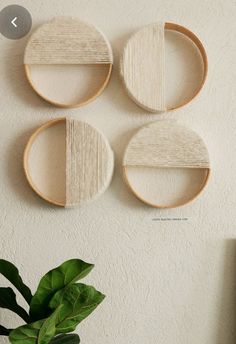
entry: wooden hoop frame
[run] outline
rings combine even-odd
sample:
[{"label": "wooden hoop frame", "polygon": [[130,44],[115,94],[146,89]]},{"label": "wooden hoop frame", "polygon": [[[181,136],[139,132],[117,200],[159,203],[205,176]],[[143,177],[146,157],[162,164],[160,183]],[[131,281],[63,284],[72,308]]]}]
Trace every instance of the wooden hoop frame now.
[{"label": "wooden hoop frame", "polygon": [[123,174],[126,184],[135,196],[141,201],[151,207],[159,209],[172,209],[180,207],[188,204],[195,200],[202,192],[205,188],[208,183],[211,172],[210,168],[203,168],[205,169],[202,169],[206,171],[206,175],[205,179],[202,184],[198,192],[191,198],[186,202],[182,202],[178,203],[168,206],[159,205],[151,203],[146,200],[135,191],[137,190],[134,189],[129,181],[128,176],[127,170],[128,168],[127,166],[123,166]]},{"label": "wooden hoop frame", "polygon": [[[167,107],[165,111],[168,112],[174,111],[178,109],[183,107],[191,102],[195,99],[202,89],[206,81],[208,73],[208,60],[206,51],[202,43],[198,37],[191,31],[185,27],[178,24],[172,23],[167,21],[164,25],[164,29],[166,30],[178,32],[190,39],[197,48],[199,50],[203,63],[203,77],[201,82],[199,86],[192,96],[187,100],[174,107]],[[126,85],[124,75],[122,78],[124,85],[125,88],[128,94],[135,103],[140,107],[150,112],[158,112],[158,110],[152,110],[148,109],[145,105],[140,104],[140,102],[133,96],[131,91],[130,91]],[[121,63],[120,65],[122,71],[122,67],[123,59],[121,59]]]},{"label": "wooden hoop frame", "polygon": [[108,71],[105,79],[104,82],[98,90],[93,96],[82,102],[68,104],[60,103],[51,100],[45,96],[40,92],[37,89],[34,85],[31,75],[30,70],[30,65],[26,64],[24,64],[25,71],[27,79],[31,86],[38,95],[43,99],[52,105],[53,105],[60,108],[68,108],[66,109],[78,108],[86,105],[96,99],[104,91],[110,80],[113,67],[113,64],[102,64],[105,65],[108,67]]},{"label": "wooden hoop frame", "polygon": [[198,37],[191,31],[185,27],[178,24],[167,22],[165,24],[165,30],[175,31],[180,33],[186,36],[187,37],[195,44],[199,51],[201,55],[203,63],[204,68],[203,75],[203,79],[199,87],[190,99],[177,106],[173,108],[167,108],[167,111],[173,111],[183,107],[188,104],[194,99],[195,99],[202,89],[206,81],[208,73],[208,60],[206,51],[202,43]]},{"label": "wooden hoop frame", "polygon": [[60,118],[58,119],[52,120],[47,122],[38,128],[31,136],[28,142],[24,151],[23,162],[23,166],[25,175],[30,186],[35,193],[50,204],[55,205],[62,207],[63,207],[67,206],[65,202],[59,202],[48,197],[43,194],[37,187],[34,183],[31,176],[29,172],[29,163],[28,165],[29,157],[29,153],[32,146],[35,140],[36,140],[40,133],[52,126],[63,123],[67,124],[66,123],[66,118]]},{"label": "wooden hoop frame", "polygon": [[[201,193],[208,183],[211,171],[209,153],[205,144],[201,137],[194,131],[182,125],[174,123],[170,121],[163,120],[150,123],[140,128],[131,138],[125,150],[123,160],[123,174],[125,182],[134,195],[143,202],[151,207],[163,209],[170,209],[179,207],[187,204],[194,200]],[[158,200],[150,200],[141,192],[137,191],[128,172],[130,167],[137,168],[146,167],[155,168],[155,170],[171,169],[190,170],[200,171],[205,172],[197,186],[198,188],[186,198],[170,202],[164,205],[155,203]]]}]

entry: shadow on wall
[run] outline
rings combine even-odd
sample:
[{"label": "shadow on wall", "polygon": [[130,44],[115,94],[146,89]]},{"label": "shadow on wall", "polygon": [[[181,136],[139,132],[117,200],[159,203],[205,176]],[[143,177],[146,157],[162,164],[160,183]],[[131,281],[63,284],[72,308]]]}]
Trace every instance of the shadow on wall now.
[{"label": "shadow on wall", "polygon": [[116,166],[114,170],[114,174],[112,184],[112,188],[115,195],[116,199],[120,201],[120,204],[125,207],[129,208],[144,209],[145,205],[138,200],[131,192],[127,185],[126,185],[125,181],[123,177],[123,166],[122,168],[123,157],[125,153],[125,149],[133,135],[137,132],[138,128],[124,132],[120,135],[114,140],[112,142],[112,146],[115,153],[115,158],[116,156],[115,162]]},{"label": "shadow on wall", "polygon": [[27,106],[31,106],[33,109],[38,108],[44,108],[48,105],[43,101],[40,98],[32,89],[26,77],[26,74],[24,68],[24,52],[27,41],[34,30],[35,30],[41,25],[39,24],[34,27],[29,35],[22,39],[8,43],[8,48],[5,53],[6,55],[3,60],[5,63],[4,69],[6,76],[6,80],[8,81],[8,85],[9,90],[11,90],[13,94],[19,98],[24,101]]},{"label": "shadow on wall", "polygon": [[236,239],[230,239],[226,240],[224,252],[223,273],[221,280],[222,281],[221,290],[220,294],[221,296],[219,307],[219,311],[218,330],[216,344],[236,344]]}]

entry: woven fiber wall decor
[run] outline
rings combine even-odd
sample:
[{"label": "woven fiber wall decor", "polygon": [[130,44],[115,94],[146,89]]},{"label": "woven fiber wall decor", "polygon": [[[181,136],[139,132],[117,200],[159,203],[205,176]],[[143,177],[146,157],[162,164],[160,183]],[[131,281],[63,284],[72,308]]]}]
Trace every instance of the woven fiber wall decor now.
[{"label": "woven fiber wall decor", "polygon": [[[41,197],[45,200],[53,204],[65,207],[72,207],[79,206],[96,198],[106,191],[109,185],[113,176],[114,162],[114,157],[113,152],[107,140],[104,135],[87,123],[72,119],[61,118],[56,120],[50,121],[46,123],[35,131],[29,140],[24,153],[24,170],[28,181],[33,190]],[[66,192],[65,201],[61,201],[45,194],[39,187],[32,176],[29,166],[29,162],[31,150],[41,133],[59,124],[64,124],[66,133],[65,142],[65,166],[60,167],[66,170],[65,177]]]},{"label": "woven fiber wall decor", "polygon": [[[199,186],[196,194],[191,196],[188,200],[189,203],[191,201],[200,193],[207,183],[210,172],[210,166],[209,155],[206,146],[201,138],[193,131],[188,129],[183,126],[167,121],[158,121],[141,128],[133,137],[128,145],[124,155],[123,166],[125,180],[132,191],[140,200],[151,206],[159,208],[172,208],[180,206],[188,202],[171,203],[166,205],[157,204],[158,201],[154,203],[148,199],[145,195],[140,194],[137,190],[128,172],[130,168],[134,168],[139,169],[143,167],[159,169],[193,169],[205,172],[204,177]],[[158,194],[156,196],[156,200],[158,200]]]},{"label": "woven fiber wall decor", "polygon": [[[205,82],[207,76],[208,66],[207,56],[204,48],[201,42],[196,35],[186,28],[177,24],[171,23],[154,23],[143,28],[130,37],[124,49],[121,61],[121,75],[123,79],[125,88],[131,98],[141,107],[151,112],[162,112],[174,110],[187,104],[195,98],[202,88]],[[200,53],[203,65],[203,76],[199,85],[190,98],[175,106],[171,107],[166,104],[166,82],[165,78],[166,70],[165,57],[166,53],[165,48],[165,33],[168,31],[174,31],[187,38],[196,46]]]},{"label": "woven fiber wall decor", "polygon": [[[108,41],[100,31],[92,25],[83,22],[75,18],[63,17],[59,17],[43,25],[33,33],[28,42],[25,51],[24,62],[26,74],[29,81],[34,90],[44,99],[55,106],[70,108],[78,107],[84,105],[93,100],[100,95],[107,85],[111,75],[113,63],[113,56],[111,47]],[[40,91],[32,78],[31,67],[39,65],[58,66],[74,65],[79,66],[80,65],[89,66],[93,65],[100,66],[106,66],[106,75],[100,86],[92,96],[82,102],[67,103],[57,102]]]}]

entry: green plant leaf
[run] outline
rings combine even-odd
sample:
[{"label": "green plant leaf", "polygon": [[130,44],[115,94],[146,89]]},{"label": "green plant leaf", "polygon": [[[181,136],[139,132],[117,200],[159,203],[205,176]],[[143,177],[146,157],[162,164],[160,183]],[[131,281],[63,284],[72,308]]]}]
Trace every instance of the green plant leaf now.
[{"label": "green plant leaf", "polygon": [[9,336],[9,335],[11,331],[11,330],[4,327],[0,325],[0,336]]},{"label": "green plant leaf", "polygon": [[1,259],[0,260],[0,274],[1,274],[11,282],[18,290],[22,295],[27,302],[29,304],[30,304],[32,297],[32,295],[30,289],[24,284],[17,268],[11,263],[5,260]]},{"label": "green plant leaf", "polygon": [[71,332],[75,330],[77,325],[82,321],[95,310],[98,305],[104,300],[105,296],[93,287],[82,284],[73,284],[62,290],[58,291],[52,299],[50,303],[50,307],[55,310],[58,306],[62,305],[58,317],[58,323],[56,329],[56,333],[66,333]]},{"label": "green plant leaf", "polygon": [[84,262],[78,259],[73,259],[68,261],[67,261],[58,267],[50,271],[42,278],[40,282],[37,290],[35,294],[32,299],[30,307],[30,316],[34,321],[39,319],[46,318],[51,314],[51,310],[48,306],[49,302],[56,292],[70,284],[75,282],[81,279],[87,275],[92,269],[94,265]]},{"label": "green plant leaf", "polygon": [[41,320],[36,322],[35,323],[22,326],[19,327],[10,332],[9,339],[11,344],[37,344],[37,340],[39,333],[39,331],[42,326],[45,320]]},{"label": "green plant leaf", "polygon": [[25,310],[20,306],[18,305],[16,300],[16,296],[14,292],[11,288],[0,288],[0,307],[3,308],[10,310],[17,314],[27,323],[29,322],[29,316]]},{"label": "green plant leaf", "polygon": [[64,335],[59,335],[53,339],[50,343],[51,344],[78,344],[80,343],[80,339],[78,335],[76,334],[62,334]]},{"label": "green plant leaf", "polygon": [[11,344],[48,344],[52,340],[56,333],[56,325],[58,321],[58,316],[61,306],[53,312],[49,318],[42,320],[36,322],[28,325],[21,326],[12,331],[11,332],[9,337]]},{"label": "green plant leaf", "polygon": [[56,325],[58,322],[58,317],[60,310],[60,309],[62,306],[60,305],[54,312],[50,317],[45,320],[39,332],[37,344],[48,344],[55,335],[56,333]]}]

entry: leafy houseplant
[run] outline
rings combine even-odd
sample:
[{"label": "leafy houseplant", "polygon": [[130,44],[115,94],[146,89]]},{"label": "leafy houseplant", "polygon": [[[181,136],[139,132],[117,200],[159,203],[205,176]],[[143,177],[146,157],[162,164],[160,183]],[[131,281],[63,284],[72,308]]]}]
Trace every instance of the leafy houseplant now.
[{"label": "leafy houseplant", "polygon": [[5,260],[0,259],[0,273],[8,279],[21,294],[29,305],[29,313],[17,303],[14,291],[10,288],[0,288],[0,307],[13,311],[21,317],[26,324],[14,329],[7,329],[0,325],[0,336],[8,336],[11,344],[76,344],[80,343],[80,337],[76,334],[68,334],[74,331],[79,323],[92,313],[95,309],[103,300],[105,296],[93,287],[76,282],[86,276],[91,271],[94,266],[78,259],[69,260],[58,267],[50,271],[42,277],[38,286],[36,293],[32,295],[30,289],[24,284],[17,268],[11,263]]}]

